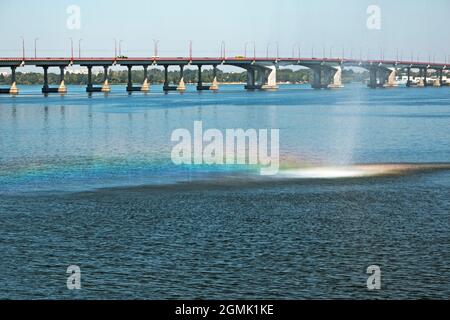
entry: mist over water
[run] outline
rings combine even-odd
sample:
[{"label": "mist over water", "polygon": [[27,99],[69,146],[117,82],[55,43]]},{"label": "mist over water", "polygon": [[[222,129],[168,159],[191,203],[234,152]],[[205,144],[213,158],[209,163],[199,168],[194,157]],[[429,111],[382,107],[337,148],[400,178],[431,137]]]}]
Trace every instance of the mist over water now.
[{"label": "mist over water", "polygon": [[[359,84],[351,84],[340,90],[312,90],[307,86],[287,85],[274,92],[245,92],[241,86],[222,86],[219,93],[197,93],[191,86],[185,94],[163,95],[161,86],[152,86],[151,93],[127,95],[124,87],[114,87],[111,94],[86,95],[84,87],[68,87],[69,95],[42,97],[39,87],[22,87],[19,97],[0,96],[0,298],[161,299],[291,299],[368,298],[379,299],[448,298],[450,273],[448,262],[450,258],[450,90],[443,88],[371,90]],[[260,177],[258,168],[243,166],[175,166],[170,160],[172,131],[179,128],[193,129],[193,121],[202,121],[204,128],[280,129],[281,171],[274,177]],[[82,290],[76,293],[66,290],[66,267],[73,264],[80,265],[82,272]],[[368,292],[366,268],[375,264],[382,267],[383,289],[379,292]]]},{"label": "mist over water", "polygon": [[161,184],[201,180],[223,175],[259,173],[254,168],[242,166],[174,166],[169,158],[174,144],[170,140],[171,132],[179,127],[193,130],[193,121],[203,121],[204,129],[215,128],[224,131],[228,128],[257,129],[280,129],[280,147],[281,169],[347,166],[355,164],[398,163],[437,163],[448,162],[450,158],[449,105],[450,94],[446,88],[379,90],[372,91],[357,84],[335,91],[314,91],[305,86],[285,85],[277,92],[244,92],[240,86],[222,86],[220,93],[197,93],[192,86],[184,95],[174,94],[162,95],[160,86],[152,86],[152,93],[127,95],[122,87],[115,87],[110,95],[96,94],[87,97],[83,87],[69,87],[69,95],[42,97],[39,93],[39,87],[24,87],[18,97],[0,97],[1,140],[0,145],[0,181],[4,187],[1,192],[60,191],[79,191],[107,187]]}]

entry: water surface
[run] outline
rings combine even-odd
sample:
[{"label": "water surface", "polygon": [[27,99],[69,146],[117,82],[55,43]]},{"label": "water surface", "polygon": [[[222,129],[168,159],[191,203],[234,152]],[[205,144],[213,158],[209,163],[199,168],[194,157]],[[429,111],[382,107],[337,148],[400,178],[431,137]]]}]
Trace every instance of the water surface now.
[{"label": "water surface", "polygon": [[[326,298],[448,298],[450,294],[450,220],[450,89],[440,88],[370,90],[357,83],[340,90],[313,91],[306,86],[287,85],[274,92],[244,92],[241,86],[222,86],[220,93],[197,93],[191,86],[185,94],[161,94],[161,86],[152,86],[152,93],[127,95],[124,87],[113,87],[113,93],[88,96],[82,87],[69,87],[69,95],[42,97],[39,87],[22,87],[19,97],[0,96],[0,285],[2,298],[141,298],[156,299],[179,298],[280,298],[285,299]],[[179,128],[193,129],[193,121],[203,121],[204,128],[280,129],[280,151],[283,169],[280,176],[262,179],[253,168],[229,166],[174,166],[170,159],[172,130]],[[374,263],[382,266],[383,290],[375,293],[366,290],[366,268]],[[73,264],[81,266],[83,291],[74,293],[66,289],[66,267]]]}]

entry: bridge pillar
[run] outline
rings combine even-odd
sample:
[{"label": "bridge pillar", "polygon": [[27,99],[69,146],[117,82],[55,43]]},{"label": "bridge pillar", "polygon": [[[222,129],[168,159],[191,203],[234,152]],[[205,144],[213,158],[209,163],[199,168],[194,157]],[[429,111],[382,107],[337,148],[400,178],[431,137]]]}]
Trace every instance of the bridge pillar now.
[{"label": "bridge pillar", "polygon": [[219,88],[217,77],[217,65],[213,65],[213,79],[212,86],[211,84],[210,90],[216,91],[220,89]]},{"label": "bridge pillar", "polygon": [[65,68],[64,66],[60,66],[60,84],[58,89],[58,93],[65,94],[67,91],[67,89],[65,85],[65,81],[64,79],[65,73]]},{"label": "bridge pillar", "polygon": [[425,86],[424,75],[424,69],[420,68],[422,69],[419,69],[419,82],[417,83],[417,87],[423,87]]},{"label": "bridge pillar", "polygon": [[[450,86],[450,80],[449,73],[444,70],[442,70],[442,75],[441,73],[442,78],[441,82],[441,86]],[[445,81],[444,78],[444,74],[445,76]]]},{"label": "bridge pillar", "polygon": [[259,89],[264,85],[265,81],[265,70],[263,69],[257,69],[256,73],[257,75],[257,85],[259,85]]},{"label": "bridge pillar", "polygon": [[146,65],[143,66],[144,70],[144,79],[142,87],[141,86],[140,91],[144,92],[148,92],[150,90],[148,82],[148,66]]},{"label": "bridge pillar", "polygon": [[103,83],[101,90],[103,92],[107,93],[111,91],[109,83],[108,66],[104,66]]},{"label": "bridge pillar", "polygon": [[256,88],[256,80],[255,69],[253,68],[251,68],[247,70],[247,84],[245,87],[246,90],[255,90]]},{"label": "bridge pillar", "polygon": [[328,72],[330,73],[330,75],[327,81],[328,81],[327,84],[328,82],[327,88],[334,89],[339,88],[343,88],[342,79],[342,67],[340,66],[336,66],[338,67],[331,67]]},{"label": "bridge pillar", "polygon": [[262,75],[264,80],[263,80],[261,89],[266,90],[274,90],[278,89],[277,82],[276,73],[277,75],[277,70],[276,66],[269,66],[265,71],[261,70]]},{"label": "bridge pillar", "polygon": [[427,78],[428,76],[428,68],[424,68],[423,71],[423,86],[426,87],[428,86]]},{"label": "bridge pillar", "polygon": [[186,91],[186,86],[184,80],[184,65],[180,65],[180,80],[178,85],[176,89],[178,90],[176,91],[182,92]]},{"label": "bridge pillar", "polygon": [[202,65],[198,65],[198,79],[197,90],[203,90],[202,73]]},{"label": "bridge pillar", "polygon": [[411,86],[411,68],[409,68],[411,67],[407,68],[407,81],[406,86],[409,87]]},{"label": "bridge pillar", "polygon": [[42,93],[48,93],[49,91],[48,74],[48,66],[44,66],[43,68],[44,72],[44,82],[42,90]]},{"label": "bridge pillar", "polygon": [[19,91],[16,85],[16,66],[12,66],[11,69],[11,86],[9,90],[9,94],[15,95],[19,93]]},{"label": "bridge pillar", "polygon": [[444,86],[443,75],[443,70],[441,70],[443,69],[439,70],[439,82],[440,86]]},{"label": "bridge pillar", "polygon": [[89,92],[93,92],[92,74],[92,66],[87,66],[88,70],[88,81],[86,91]]},{"label": "bridge pillar", "polygon": [[436,77],[436,78],[433,83],[433,86],[436,87],[440,87],[441,85],[441,78],[440,73],[441,71],[436,69],[435,71]]},{"label": "bridge pillar", "polygon": [[320,66],[312,69],[313,73],[313,79],[312,88],[315,89],[320,89],[323,87],[322,84],[322,67]]},{"label": "bridge pillar", "polygon": [[198,65],[198,81],[197,90],[200,91],[205,90],[209,90],[212,88],[209,86],[205,86],[203,85],[202,74],[202,65]]},{"label": "bridge pillar", "polygon": [[397,72],[396,68],[387,68],[385,72],[386,73],[385,77],[385,81],[383,85],[383,87],[388,88],[397,87],[396,78]]},{"label": "bridge pillar", "polygon": [[370,76],[369,85],[368,84],[369,88],[370,88],[374,89],[378,87],[377,79],[377,75],[378,71],[376,67],[371,67],[369,71]]},{"label": "bridge pillar", "polygon": [[128,92],[132,92],[133,91],[132,74],[132,66],[130,65],[127,66],[128,70],[128,75],[127,86],[127,90]]},{"label": "bridge pillar", "polygon": [[169,91],[169,85],[168,74],[168,70],[169,66],[168,65],[164,65],[164,82],[163,89],[165,92]]}]

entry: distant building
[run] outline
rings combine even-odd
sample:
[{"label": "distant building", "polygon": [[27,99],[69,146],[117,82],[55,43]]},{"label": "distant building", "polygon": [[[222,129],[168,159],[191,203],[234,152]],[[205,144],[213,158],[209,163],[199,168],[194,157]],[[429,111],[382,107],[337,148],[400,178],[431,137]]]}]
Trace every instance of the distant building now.
[{"label": "distant building", "polygon": [[[86,68],[67,68],[66,71],[66,73],[78,75],[87,75],[88,73],[88,69]],[[97,75],[102,73],[104,72],[100,69],[97,69],[93,68],[92,73],[93,75]]]},{"label": "distant building", "polygon": [[82,74],[88,74],[88,70],[83,68],[84,69],[80,68],[78,69],[71,68],[67,68],[66,71],[66,73],[73,74],[77,74],[75,75]]}]

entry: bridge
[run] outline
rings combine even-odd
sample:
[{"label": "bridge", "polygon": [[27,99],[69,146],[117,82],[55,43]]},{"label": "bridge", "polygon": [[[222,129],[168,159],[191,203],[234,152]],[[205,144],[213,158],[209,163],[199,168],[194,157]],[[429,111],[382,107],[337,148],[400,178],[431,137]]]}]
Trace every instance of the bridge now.
[{"label": "bridge", "polygon": [[[370,75],[368,86],[373,89],[381,87],[397,87],[396,78],[399,72],[406,72],[407,76],[406,86],[443,86],[449,84],[444,79],[444,74],[449,72],[447,63],[437,63],[413,61],[378,60],[366,60],[335,58],[278,58],[218,57],[214,58],[202,57],[169,57],[127,58],[113,57],[106,58],[0,58],[0,67],[6,67],[11,69],[11,83],[9,88],[0,88],[0,93],[13,94],[18,94],[16,79],[16,69],[27,66],[43,67],[44,74],[43,93],[66,93],[67,89],[64,82],[65,68],[75,65],[86,67],[88,72],[87,92],[110,92],[108,73],[109,68],[117,65],[126,67],[128,71],[127,92],[137,91],[146,92],[151,88],[148,81],[148,68],[159,66],[164,67],[165,75],[163,88],[164,92],[175,91],[182,92],[186,90],[183,73],[185,66],[194,66],[198,67],[197,90],[218,90],[217,70],[218,66],[230,66],[239,67],[247,71],[247,82],[244,89],[251,90],[277,90],[277,71],[278,67],[299,66],[311,69],[313,74],[312,87],[316,89],[335,88],[342,88],[342,72],[344,68],[359,67],[368,70]],[[60,68],[60,86],[50,88],[48,80],[48,70],[52,67]],[[180,67],[180,77],[178,85],[174,86],[170,85],[168,78],[168,70],[170,66]],[[96,87],[92,81],[92,71],[93,67],[104,67],[103,85]],[[132,74],[132,67],[144,67],[144,81],[136,87],[133,83]],[[213,82],[209,85],[204,84],[202,78],[202,70],[203,66],[213,66]],[[419,79],[418,83],[412,81],[412,70],[419,71]],[[432,72],[435,76],[430,85],[430,76]]]}]

